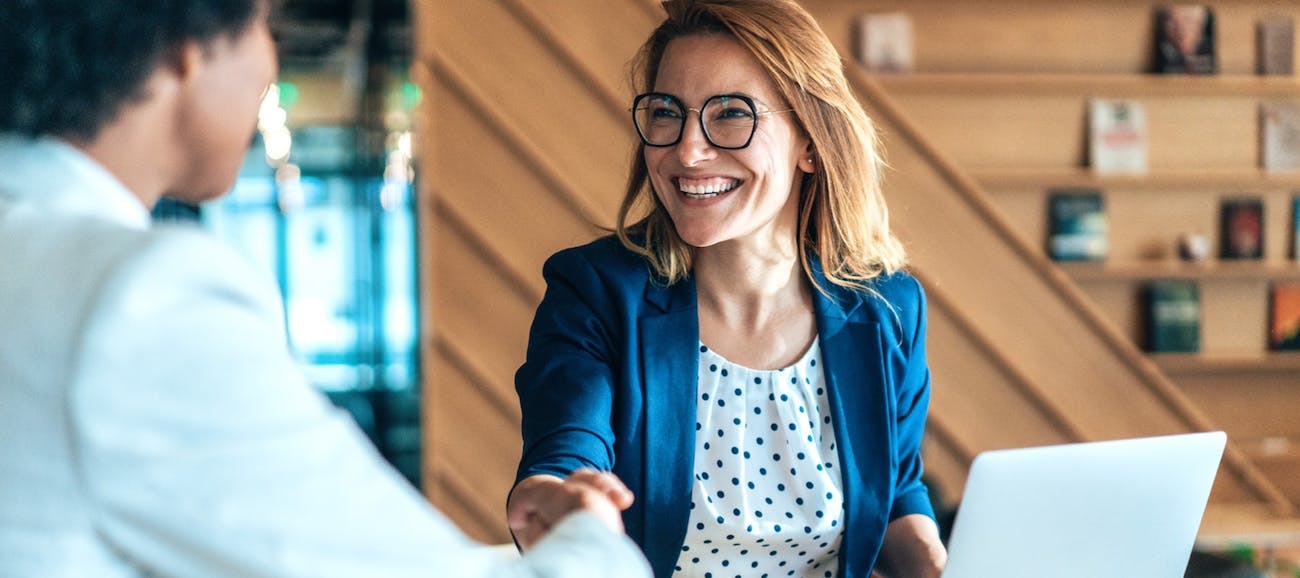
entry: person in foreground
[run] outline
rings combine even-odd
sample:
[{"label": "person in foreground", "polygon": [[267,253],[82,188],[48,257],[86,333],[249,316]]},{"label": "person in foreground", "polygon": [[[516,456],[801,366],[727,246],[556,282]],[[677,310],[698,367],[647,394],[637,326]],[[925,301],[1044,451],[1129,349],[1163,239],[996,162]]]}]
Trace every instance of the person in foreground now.
[{"label": "person in foreground", "polygon": [[352,422],[306,384],[286,346],[276,289],[229,249],[196,231],[151,230],[147,210],[166,192],[196,204],[230,189],[251,137],[261,96],[277,72],[265,0],[7,0],[0,9],[0,58],[6,75],[0,92],[0,411],[0,576],[119,577],[633,577],[650,575],[636,546],[622,533],[618,512],[632,497],[609,473],[579,472],[557,484],[563,497],[538,508],[554,524],[529,555],[512,560],[468,540],[379,458]]},{"label": "person in foreground", "polygon": [[614,235],[552,256],[544,267],[547,289],[532,326],[526,359],[515,378],[523,413],[523,452],[509,510],[526,521],[513,527],[525,549],[535,538],[525,510],[563,488],[562,478],[580,467],[614,472],[637,498],[622,515],[629,535],[643,548],[657,577],[750,576],[938,576],[946,559],[923,482],[920,448],[931,380],[925,353],[925,298],[919,283],[904,271],[904,251],[890,231],[879,179],[882,165],[873,126],[847,86],[839,56],[813,19],[791,0],[669,0],[666,19],[645,43],[634,65],[634,84],[647,90],[632,101],[631,116],[640,139]]}]

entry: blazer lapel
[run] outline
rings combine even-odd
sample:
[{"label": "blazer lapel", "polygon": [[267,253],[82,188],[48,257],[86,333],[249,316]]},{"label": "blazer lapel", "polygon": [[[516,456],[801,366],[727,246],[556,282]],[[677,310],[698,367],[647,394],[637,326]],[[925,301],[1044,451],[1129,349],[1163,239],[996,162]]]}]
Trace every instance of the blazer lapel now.
[{"label": "blazer lapel", "polygon": [[[824,283],[830,290],[831,297],[816,291],[815,307],[836,439],[838,443],[846,513],[846,521],[843,559],[848,567],[856,561],[865,560],[866,568],[846,567],[841,570],[845,576],[867,575],[880,544],[878,539],[884,532],[892,499],[891,473],[893,469],[891,401],[884,366],[885,357],[878,324],[853,315],[862,305],[862,295]],[[864,537],[877,537],[874,543],[863,543]]]},{"label": "blazer lapel", "polygon": [[645,550],[657,576],[670,576],[689,521],[689,509],[695,445],[696,398],[698,383],[699,331],[695,288],[692,280],[686,279],[668,288],[650,283],[646,291],[647,308],[640,320],[641,359],[645,396],[645,462],[642,470],[659,483],[643,485],[643,495],[638,496],[645,513]]}]

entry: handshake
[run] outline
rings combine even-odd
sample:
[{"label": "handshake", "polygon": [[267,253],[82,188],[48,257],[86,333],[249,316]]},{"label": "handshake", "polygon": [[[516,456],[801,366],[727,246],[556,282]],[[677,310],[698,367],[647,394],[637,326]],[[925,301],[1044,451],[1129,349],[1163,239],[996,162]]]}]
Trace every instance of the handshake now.
[{"label": "handshake", "polygon": [[588,469],[579,469],[564,479],[550,475],[534,475],[519,482],[511,492],[507,507],[508,525],[521,550],[526,552],[545,536],[556,524],[572,513],[589,512],[616,533],[624,533],[621,512],[632,505],[634,496],[615,474]]}]

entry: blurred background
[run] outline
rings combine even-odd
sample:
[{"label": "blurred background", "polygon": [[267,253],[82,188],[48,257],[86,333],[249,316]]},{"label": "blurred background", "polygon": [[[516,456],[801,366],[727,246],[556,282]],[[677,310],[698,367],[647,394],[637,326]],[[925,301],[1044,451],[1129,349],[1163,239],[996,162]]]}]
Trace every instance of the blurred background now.
[{"label": "blurred background", "polygon": [[165,200],[155,210],[155,219],[201,223],[240,249],[277,281],[285,301],[288,336],[312,383],[352,415],[390,462],[417,487],[421,484],[420,367],[418,355],[419,313],[417,290],[416,166],[412,158],[412,111],[421,99],[420,91],[409,79],[412,50],[408,5],[405,0],[282,0],[272,23],[282,71],[260,110],[258,132],[233,191],[221,200],[197,208]]}]

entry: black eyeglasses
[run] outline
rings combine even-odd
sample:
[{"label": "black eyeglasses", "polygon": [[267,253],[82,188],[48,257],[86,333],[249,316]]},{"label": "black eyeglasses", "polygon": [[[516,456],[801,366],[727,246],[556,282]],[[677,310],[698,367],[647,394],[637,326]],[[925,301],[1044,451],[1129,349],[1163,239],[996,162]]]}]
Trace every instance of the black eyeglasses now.
[{"label": "black eyeglasses", "polygon": [[638,134],[645,145],[653,147],[668,147],[678,144],[682,138],[688,110],[699,113],[700,125],[707,141],[716,148],[733,150],[746,148],[751,143],[760,116],[794,111],[794,109],[758,111],[752,99],[744,95],[726,94],[712,96],[699,108],[686,107],[677,97],[668,94],[651,92],[639,95],[634,99],[631,111]]}]

